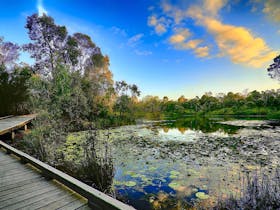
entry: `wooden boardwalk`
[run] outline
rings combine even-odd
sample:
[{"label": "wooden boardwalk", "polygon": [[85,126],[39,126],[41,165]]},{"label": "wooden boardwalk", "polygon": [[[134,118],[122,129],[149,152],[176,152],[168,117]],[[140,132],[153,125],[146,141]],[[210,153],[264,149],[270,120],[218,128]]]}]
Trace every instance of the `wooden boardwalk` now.
[{"label": "wooden boardwalk", "polygon": [[45,179],[39,171],[27,163],[26,165],[21,164],[18,158],[14,156],[6,154],[3,149],[0,149],[0,209],[6,209],[10,210],[17,209],[29,209],[27,210],[36,209],[90,209],[87,204],[87,200],[79,195],[73,191],[67,188],[61,184],[55,181]]},{"label": "wooden boardwalk", "polygon": [[13,116],[5,118],[0,118],[0,135],[2,135],[6,133],[12,132],[15,130],[25,126],[30,122],[37,116],[35,115],[24,115],[22,116]]},{"label": "wooden boardwalk", "polygon": [[[46,209],[50,210],[55,209],[90,209],[92,208],[98,210],[135,210],[134,208],[123,203],[93,188],[70,176],[36,159],[25,153],[14,148],[0,140],[0,210],[26,209],[30,210],[37,209]],[[0,118],[0,135],[11,132],[14,137],[14,130],[18,129],[24,126],[36,117],[35,115],[27,115],[24,116]]]}]

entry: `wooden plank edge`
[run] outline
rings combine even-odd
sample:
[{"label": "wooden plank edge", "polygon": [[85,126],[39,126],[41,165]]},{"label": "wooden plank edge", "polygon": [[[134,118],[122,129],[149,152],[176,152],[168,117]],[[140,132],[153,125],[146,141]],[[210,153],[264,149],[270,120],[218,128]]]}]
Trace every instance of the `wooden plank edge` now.
[{"label": "wooden plank edge", "polygon": [[20,128],[24,126],[29,123],[37,117],[35,115],[33,118],[26,120],[20,123],[15,126],[9,127],[5,129],[0,131],[0,135],[1,135],[11,132]]},{"label": "wooden plank edge", "polygon": [[27,154],[16,149],[1,141],[0,142],[0,147],[4,148],[11,153],[15,154],[19,157],[25,162],[27,162],[38,168],[45,176],[50,178],[55,179],[68,187],[79,194],[88,199],[88,205],[96,209],[109,210],[113,209],[130,210],[134,210],[135,208],[113,198],[101,192],[70,176],[65,173],[34,158]]},{"label": "wooden plank edge", "polygon": [[0,120],[9,118],[13,117],[13,115],[10,115],[6,116],[0,117]]}]

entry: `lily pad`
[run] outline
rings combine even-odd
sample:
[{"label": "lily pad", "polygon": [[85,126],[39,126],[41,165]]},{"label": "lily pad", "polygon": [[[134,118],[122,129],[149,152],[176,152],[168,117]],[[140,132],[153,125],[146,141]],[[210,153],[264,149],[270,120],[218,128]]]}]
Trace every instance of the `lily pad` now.
[{"label": "lily pad", "polygon": [[202,200],[210,198],[209,197],[209,195],[208,195],[203,192],[198,192],[194,195],[196,195],[196,197]]},{"label": "lily pad", "polygon": [[177,177],[180,173],[180,172],[173,170],[171,171],[170,172],[171,175],[176,175]]},{"label": "lily pad", "polygon": [[147,169],[150,171],[154,171],[158,168],[157,167],[151,166]]},{"label": "lily pad", "polygon": [[178,188],[181,186],[179,183],[175,182],[171,182],[171,184],[170,182],[168,186],[176,190]]},{"label": "lily pad", "polygon": [[131,171],[127,171],[125,174],[130,176],[134,178],[141,177],[141,175],[136,173],[137,172]]},{"label": "lily pad", "polygon": [[132,181],[128,181],[123,184],[128,187],[132,187],[136,185],[136,182]]},{"label": "lily pad", "polygon": [[178,178],[178,177],[180,173],[180,172],[173,170],[171,171],[170,172],[170,176],[168,176],[172,179]]}]

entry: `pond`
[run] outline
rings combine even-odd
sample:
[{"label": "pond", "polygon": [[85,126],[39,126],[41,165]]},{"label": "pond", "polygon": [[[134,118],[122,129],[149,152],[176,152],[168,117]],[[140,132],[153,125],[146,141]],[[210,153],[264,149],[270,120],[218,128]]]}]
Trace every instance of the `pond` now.
[{"label": "pond", "polygon": [[[233,118],[201,118],[188,116],[183,118],[148,121],[149,120],[139,120],[136,125],[118,127],[107,131],[97,131],[98,139],[104,139],[106,132],[111,151],[112,159],[110,173],[106,175],[112,185],[111,193],[119,199],[139,209],[186,209],[192,206],[195,202],[200,201],[201,205],[208,206],[213,205],[218,197],[231,194],[240,195],[240,186],[245,175],[260,168],[266,168],[268,171],[279,165],[280,141],[280,129],[278,121],[269,121],[261,118],[243,119],[237,121]],[[83,162],[85,145],[81,143],[85,136],[84,131],[73,135],[63,147],[64,158],[76,161],[75,165]],[[89,169],[85,173],[92,173]]]}]

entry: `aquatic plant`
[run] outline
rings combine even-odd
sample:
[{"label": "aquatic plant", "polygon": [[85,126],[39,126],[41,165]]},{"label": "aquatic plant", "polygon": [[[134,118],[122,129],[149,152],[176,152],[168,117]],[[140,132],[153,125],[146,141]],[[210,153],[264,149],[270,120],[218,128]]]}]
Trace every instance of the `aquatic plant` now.
[{"label": "aquatic plant", "polygon": [[210,198],[209,197],[209,195],[208,195],[203,192],[198,192],[194,195],[196,195],[196,197],[202,200]]},{"label": "aquatic plant", "polygon": [[220,199],[217,204],[213,209],[216,210],[221,210],[228,209],[232,210],[261,209],[272,210],[276,209],[280,209],[280,167],[278,167],[269,177],[266,173],[262,171],[260,173],[250,177],[247,177],[247,182],[243,182],[243,191],[240,198],[235,197],[231,194],[227,199],[223,200]]}]

